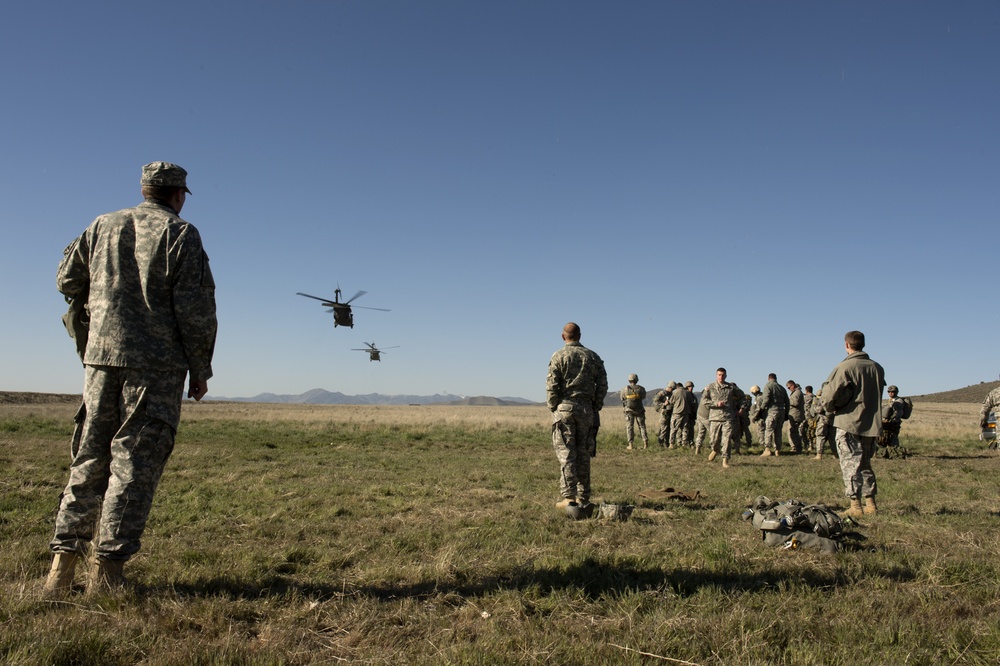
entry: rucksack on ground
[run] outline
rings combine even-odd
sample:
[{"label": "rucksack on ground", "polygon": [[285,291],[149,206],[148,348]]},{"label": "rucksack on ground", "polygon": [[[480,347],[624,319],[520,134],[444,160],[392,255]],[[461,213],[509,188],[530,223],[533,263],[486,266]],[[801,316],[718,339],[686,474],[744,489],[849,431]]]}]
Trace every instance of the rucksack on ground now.
[{"label": "rucksack on ground", "polygon": [[830,553],[837,552],[840,548],[840,538],[843,532],[843,524],[836,512],[821,504],[807,505],[797,500],[788,500],[781,503],[771,500],[765,496],[758,496],[743,514],[743,518],[752,522],[753,526],[761,531],[762,540],[768,545],[795,549],[799,548],[814,549]]}]

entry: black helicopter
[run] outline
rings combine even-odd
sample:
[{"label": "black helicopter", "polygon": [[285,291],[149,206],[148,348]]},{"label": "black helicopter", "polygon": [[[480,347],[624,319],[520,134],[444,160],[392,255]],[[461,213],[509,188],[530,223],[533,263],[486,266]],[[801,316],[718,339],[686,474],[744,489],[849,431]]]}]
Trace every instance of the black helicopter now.
[{"label": "black helicopter", "polygon": [[[340,302],[341,290],[338,286],[335,290],[335,297],[333,301],[300,292],[297,292],[298,295],[315,299],[321,301],[323,305],[331,308],[327,311],[332,313],[334,317],[334,326],[344,326],[353,328],[353,316],[351,302],[368,292],[360,291],[344,302]],[[366,307],[365,309],[384,311],[389,311],[388,309],[380,308]]]},{"label": "black helicopter", "polygon": [[[380,361],[380,355],[385,351],[376,347],[374,342],[371,343],[365,342],[367,348],[357,348],[351,350],[360,351],[364,351],[370,354],[370,361]],[[398,348],[398,346],[394,346],[393,347],[389,347],[386,349]]]}]

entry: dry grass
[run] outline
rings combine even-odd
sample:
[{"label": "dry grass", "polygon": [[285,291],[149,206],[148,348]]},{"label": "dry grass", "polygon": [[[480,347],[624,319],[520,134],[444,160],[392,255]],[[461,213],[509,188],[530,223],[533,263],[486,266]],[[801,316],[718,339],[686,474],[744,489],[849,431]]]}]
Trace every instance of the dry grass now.
[{"label": "dry grass", "polygon": [[[76,595],[62,603],[43,602],[36,593],[47,562],[54,501],[65,478],[72,405],[0,405],[0,661],[22,664],[387,664],[544,663],[851,664],[863,663],[996,664],[1000,653],[1000,590],[998,489],[999,457],[976,441],[978,406],[919,403],[903,428],[903,443],[915,453],[909,460],[877,461],[882,512],[858,528],[844,553],[832,556],[768,549],[738,516],[745,502],[760,493],[844,506],[837,463],[834,459],[738,457],[727,473],[684,451],[625,451],[618,410],[607,411],[593,478],[600,498],[641,504],[629,523],[573,522],[552,510],[557,478],[544,407],[386,407],[214,404],[186,405],[178,445],[160,487],[142,551],[127,567],[135,586],[122,598]],[[667,485],[703,493],[697,502],[639,502],[639,490]]]}]

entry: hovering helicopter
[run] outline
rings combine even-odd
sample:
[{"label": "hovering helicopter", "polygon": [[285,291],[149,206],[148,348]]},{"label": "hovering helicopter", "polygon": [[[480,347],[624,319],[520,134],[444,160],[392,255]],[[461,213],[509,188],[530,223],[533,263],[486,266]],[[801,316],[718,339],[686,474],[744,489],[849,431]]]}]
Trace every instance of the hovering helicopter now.
[{"label": "hovering helicopter", "polygon": [[[333,301],[300,292],[297,292],[298,295],[315,299],[321,301],[323,305],[331,308],[327,311],[332,313],[334,317],[334,326],[344,326],[353,328],[353,318],[351,302],[368,292],[360,291],[344,302],[340,302],[341,290],[338,286],[335,290],[335,297]],[[389,309],[368,307],[366,309],[385,311]]]},{"label": "hovering helicopter", "polygon": [[[385,351],[376,347],[374,342],[371,343],[365,342],[367,348],[357,348],[351,350],[362,351],[369,353],[370,361],[380,361],[380,355]],[[389,347],[386,349],[398,348],[398,346],[394,346],[393,347]]]}]

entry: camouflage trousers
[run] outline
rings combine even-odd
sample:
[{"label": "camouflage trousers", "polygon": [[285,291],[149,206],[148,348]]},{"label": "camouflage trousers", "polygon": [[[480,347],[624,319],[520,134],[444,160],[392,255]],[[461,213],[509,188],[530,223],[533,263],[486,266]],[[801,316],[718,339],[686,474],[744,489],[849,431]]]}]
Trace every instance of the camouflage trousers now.
[{"label": "camouflage trousers", "polygon": [[846,496],[851,499],[861,499],[865,497],[874,497],[877,492],[876,477],[870,464],[876,448],[876,438],[858,436],[838,428],[836,428],[836,441]]},{"label": "camouflage trousers", "polygon": [[752,445],[752,436],[750,428],[750,423],[749,416],[745,414],[741,414],[736,417],[733,422],[733,451],[738,453],[742,447],[749,449]]},{"label": "camouflage trousers", "polygon": [[808,448],[806,436],[806,423],[804,419],[788,418],[790,446],[792,451],[801,452]]},{"label": "camouflage trousers", "polygon": [[86,366],[83,405],[78,413],[71,449],[72,457],[69,480],[63,492],[56,520],[54,537],[50,544],[51,551],[84,553],[97,532],[96,555],[111,560],[127,560],[139,550],[157,484],[174,446],[174,438],[179,419],[185,373],[168,373],[102,366]]},{"label": "camouflage trousers", "polygon": [[648,438],[645,420],[645,413],[625,411],[626,427],[626,432],[628,443],[632,444],[634,440],[634,436],[635,426],[638,425],[640,436],[643,442],[648,442]]},{"label": "camouflage trousers", "polygon": [[829,448],[834,455],[837,455],[837,447],[834,435],[834,429],[826,416],[822,416],[816,419],[815,438],[815,452],[821,454],[825,448]]},{"label": "camouflage trousers", "polygon": [[764,422],[764,448],[776,451],[780,451],[782,440],[782,429],[784,422],[784,415],[779,411],[769,411]]},{"label": "camouflage trousers", "polygon": [[577,498],[583,501],[589,501],[591,490],[590,484],[591,450],[590,437],[593,415],[589,407],[566,403],[562,403],[552,414],[552,442],[560,468],[560,493],[563,498]]},{"label": "camouflage trousers", "polygon": [[672,416],[670,412],[665,413],[661,412],[659,420],[658,440],[661,446],[666,446],[669,442],[671,431],[671,420]]},{"label": "camouflage trousers", "polygon": [[709,421],[705,418],[701,417],[697,417],[694,426],[694,433],[693,442],[696,449],[700,448],[708,435],[709,427]]},{"label": "camouflage trousers", "polygon": [[709,435],[710,449],[720,455],[724,461],[730,459],[730,449],[733,433],[731,420],[728,419],[719,421],[709,421]]},{"label": "camouflage trousers", "polygon": [[690,446],[691,442],[688,439],[688,415],[683,413],[679,414],[674,413],[671,418],[669,440],[670,446],[678,445],[679,446]]}]

